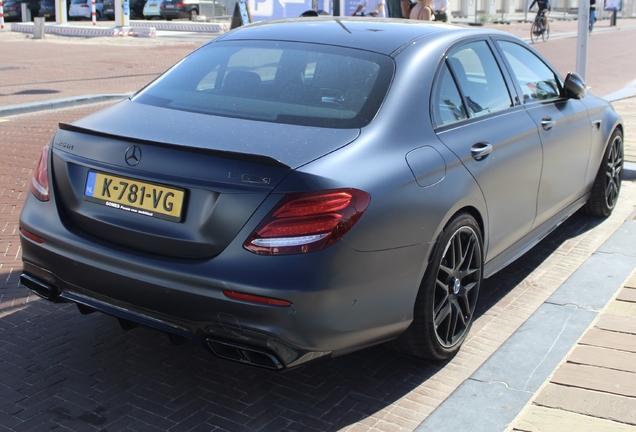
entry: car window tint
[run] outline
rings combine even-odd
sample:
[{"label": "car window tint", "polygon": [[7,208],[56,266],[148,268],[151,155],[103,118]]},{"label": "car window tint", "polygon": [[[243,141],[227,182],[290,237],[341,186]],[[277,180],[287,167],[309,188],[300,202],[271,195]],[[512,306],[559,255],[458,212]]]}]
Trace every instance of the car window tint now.
[{"label": "car window tint", "polygon": [[341,128],[357,128],[368,124],[375,115],[385,97],[394,72],[394,63],[390,57],[365,51],[310,44],[264,41],[214,42],[196,51],[139,94],[133,101],[206,114],[301,125]]},{"label": "car window tint", "polygon": [[555,99],[560,97],[559,86],[557,78],[551,69],[539,58],[533,53],[527,49],[515,43],[504,41],[497,41],[502,50],[512,70],[513,75],[520,87],[523,95],[523,99],[525,103]]},{"label": "car window tint", "polygon": [[451,70],[463,94],[470,117],[480,116],[512,107],[512,101],[507,87],[501,72],[492,52],[484,40],[463,45],[451,54],[447,60]]},{"label": "car window tint", "polygon": [[452,77],[445,63],[444,62],[440,75],[438,89],[434,98],[436,104],[433,108],[435,126],[440,126],[452,123],[467,118],[467,114],[460,94]]}]

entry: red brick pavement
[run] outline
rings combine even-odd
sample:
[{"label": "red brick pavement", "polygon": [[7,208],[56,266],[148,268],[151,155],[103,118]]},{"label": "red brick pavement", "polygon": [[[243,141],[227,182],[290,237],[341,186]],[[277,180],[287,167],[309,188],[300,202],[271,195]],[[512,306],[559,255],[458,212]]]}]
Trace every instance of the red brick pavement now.
[{"label": "red brick pavement", "polygon": [[0,70],[0,106],[4,106],[77,96],[96,94],[129,94],[141,88],[198,46],[190,42],[172,43],[136,38],[76,38],[61,36],[51,36],[41,40],[35,40],[20,33],[0,32],[0,41],[3,60]]},{"label": "red brick pavement", "polygon": [[71,109],[50,110],[11,118],[0,119],[0,151],[3,156],[0,160],[0,295],[0,311],[31,301],[34,296],[18,286],[21,269],[21,260],[18,227],[18,218],[26,195],[29,191],[29,184],[39,151],[44,145],[48,144],[59,122],[69,122],[96,110],[106,104],[96,104],[89,106]]}]

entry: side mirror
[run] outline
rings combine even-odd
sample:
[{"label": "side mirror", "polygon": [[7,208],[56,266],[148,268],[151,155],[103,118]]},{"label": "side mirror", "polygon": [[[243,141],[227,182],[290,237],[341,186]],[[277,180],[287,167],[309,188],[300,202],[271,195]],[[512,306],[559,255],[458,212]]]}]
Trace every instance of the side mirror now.
[{"label": "side mirror", "polygon": [[564,86],[564,92],[566,97],[571,98],[578,99],[582,99],[586,95],[587,91],[585,83],[581,76],[574,72],[569,72],[565,79]]}]

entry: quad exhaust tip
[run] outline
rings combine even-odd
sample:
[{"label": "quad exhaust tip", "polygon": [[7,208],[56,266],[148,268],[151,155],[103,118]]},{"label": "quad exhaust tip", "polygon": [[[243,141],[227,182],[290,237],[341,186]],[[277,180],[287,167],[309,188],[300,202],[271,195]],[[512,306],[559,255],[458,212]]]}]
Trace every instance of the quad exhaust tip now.
[{"label": "quad exhaust tip", "polygon": [[284,368],[283,364],[278,359],[275,355],[263,350],[254,349],[254,348],[219,340],[208,338],[206,342],[208,346],[215,355],[221,358],[255,366],[275,370],[280,370]]},{"label": "quad exhaust tip", "polygon": [[29,275],[23,273],[20,277],[20,283],[33,292],[37,295],[49,301],[55,301],[59,294],[55,288],[55,287]]}]

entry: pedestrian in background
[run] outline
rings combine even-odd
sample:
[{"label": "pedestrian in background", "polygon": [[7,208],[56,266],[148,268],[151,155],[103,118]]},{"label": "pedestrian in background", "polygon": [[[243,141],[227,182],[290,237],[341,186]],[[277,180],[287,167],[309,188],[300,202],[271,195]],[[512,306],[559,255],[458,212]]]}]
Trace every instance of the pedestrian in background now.
[{"label": "pedestrian in background", "polygon": [[352,16],[356,15],[364,8],[367,16],[381,17],[385,17],[385,0],[361,0],[358,6]]},{"label": "pedestrian in background", "polygon": [[596,21],[596,0],[590,0],[589,21],[589,33],[591,33],[593,29],[595,21]]},{"label": "pedestrian in background", "polygon": [[414,5],[415,4],[410,1],[412,0],[401,0],[400,4],[403,18],[408,19],[410,18],[410,12]]},{"label": "pedestrian in background", "polygon": [[410,19],[419,20],[423,20],[430,21],[435,19],[431,6],[432,0],[418,0],[411,10],[410,15]]},{"label": "pedestrian in background", "polygon": [[434,11],[435,21],[446,22],[450,22],[448,18],[447,12],[449,5],[449,0],[432,0],[431,6],[433,11]]},{"label": "pedestrian in background", "polygon": [[393,18],[404,18],[404,16],[402,12],[402,1],[400,0],[385,0],[387,9],[388,17]]}]

